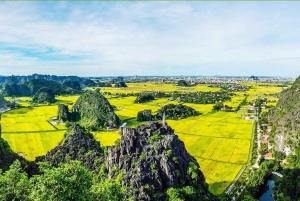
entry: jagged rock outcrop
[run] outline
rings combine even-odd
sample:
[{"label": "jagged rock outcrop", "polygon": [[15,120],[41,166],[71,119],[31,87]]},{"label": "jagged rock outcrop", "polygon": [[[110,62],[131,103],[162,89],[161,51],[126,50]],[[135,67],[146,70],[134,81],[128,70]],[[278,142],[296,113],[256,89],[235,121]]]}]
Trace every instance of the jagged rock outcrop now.
[{"label": "jagged rock outcrop", "polygon": [[137,121],[151,121],[152,119],[152,111],[150,110],[141,110],[143,111],[139,111],[137,115]]},{"label": "jagged rock outcrop", "polygon": [[58,107],[58,112],[57,117],[58,121],[65,122],[69,120],[70,115],[69,111],[68,106],[63,104],[59,104]]},{"label": "jagged rock outcrop", "polygon": [[90,170],[98,170],[103,162],[104,160],[104,156],[103,151],[100,146],[100,143],[95,140],[92,134],[87,131],[83,128],[76,124],[74,124],[66,133],[64,138],[57,147],[48,152],[43,160],[52,164],[56,166],[60,163],[64,163],[73,160],[77,160],[82,161],[85,167]]},{"label": "jagged rock outcrop", "polygon": [[98,130],[96,129],[104,127],[108,126],[113,127],[117,127],[120,123],[119,117],[115,114],[113,108],[108,101],[101,93],[97,92],[87,92],[80,96],[76,102],[73,107],[73,116],[77,116],[78,120],[78,121],[81,125],[85,127],[94,130]]},{"label": "jagged rock outcrop", "polygon": [[188,186],[195,189],[195,196],[196,200],[215,200],[209,192],[203,175],[199,168],[198,164],[193,157],[189,155],[182,141],[175,135],[173,130],[169,126],[161,124],[157,122],[149,122],[148,124],[140,125],[136,129],[124,127],[120,129],[121,138],[118,145],[108,149],[108,155],[106,163],[109,178],[114,178],[119,174],[123,172],[122,185],[127,188],[126,193],[128,197],[132,197],[136,200],[164,200],[166,197],[166,190],[171,187],[178,188],[182,188]]},{"label": "jagged rock outcrop", "polygon": [[267,117],[273,127],[271,132],[271,136],[273,136],[275,144],[275,150],[283,152],[287,154],[295,151],[294,148],[299,146],[300,140],[300,101],[299,103],[300,97],[300,76],[295,81],[291,88],[285,90],[280,94],[279,99],[275,108],[270,109],[268,113],[267,112]]}]

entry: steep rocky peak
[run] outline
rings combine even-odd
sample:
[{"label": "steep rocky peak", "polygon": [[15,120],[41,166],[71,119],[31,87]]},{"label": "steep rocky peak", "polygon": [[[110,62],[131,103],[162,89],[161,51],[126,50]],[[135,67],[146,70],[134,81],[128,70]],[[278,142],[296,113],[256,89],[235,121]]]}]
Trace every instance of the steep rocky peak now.
[{"label": "steep rocky peak", "polygon": [[122,185],[127,187],[127,194],[131,196],[136,200],[154,200],[166,198],[166,190],[171,187],[178,188],[186,186],[197,186],[198,192],[197,196],[200,200],[204,194],[209,195],[203,174],[199,169],[199,166],[193,157],[189,155],[182,141],[174,134],[174,130],[170,127],[157,122],[148,122],[150,123],[141,125],[136,128],[130,128],[124,127],[120,129],[121,138],[118,145],[108,148],[108,155],[106,163],[109,178],[116,178],[118,174],[123,172]]},{"label": "steep rocky peak", "polygon": [[44,160],[50,162],[55,165],[57,165],[62,162],[67,162],[71,160],[77,160],[82,161],[87,168],[91,170],[99,169],[99,163],[103,162],[103,151],[100,146],[100,143],[95,140],[92,134],[87,131],[83,128],[76,124],[74,124],[66,133],[64,138],[59,145],[47,153]]}]

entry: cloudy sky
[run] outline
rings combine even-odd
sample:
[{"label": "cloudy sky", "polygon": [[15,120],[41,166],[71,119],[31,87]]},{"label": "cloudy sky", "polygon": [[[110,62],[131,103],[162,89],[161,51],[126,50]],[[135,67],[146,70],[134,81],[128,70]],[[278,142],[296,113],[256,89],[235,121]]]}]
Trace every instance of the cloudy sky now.
[{"label": "cloudy sky", "polygon": [[47,74],[89,76],[126,75],[243,75],[296,76],[300,74],[300,2],[30,2],[0,2],[0,75],[26,75],[34,73]]}]

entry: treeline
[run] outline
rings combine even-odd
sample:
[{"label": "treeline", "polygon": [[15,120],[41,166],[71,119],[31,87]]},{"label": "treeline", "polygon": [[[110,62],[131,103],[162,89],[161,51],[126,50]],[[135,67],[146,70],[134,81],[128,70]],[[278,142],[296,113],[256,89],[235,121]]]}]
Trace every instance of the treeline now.
[{"label": "treeline", "polygon": [[48,201],[61,200],[76,200],[81,201],[102,200],[122,200],[125,196],[124,190],[121,186],[120,181],[120,176],[115,179],[108,179],[101,175],[105,175],[102,168],[98,173],[89,171],[78,161],[71,161],[67,163],[62,163],[55,167],[46,162],[42,162],[38,163],[38,173],[30,178],[29,179],[28,175],[23,169],[20,162],[17,159],[10,167],[10,169],[3,173],[0,169],[0,200],[31,201],[50,200]]},{"label": "treeline", "polygon": [[206,104],[213,104],[213,103],[229,101],[231,100],[231,96],[234,95],[234,94],[223,91],[215,92],[185,92],[183,93],[175,91],[176,92],[152,92],[132,93],[120,95],[122,97],[135,95],[136,97],[137,95],[136,103],[150,101],[154,99],[155,98],[167,98],[172,101],[172,100],[176,100],[181,103],[185,103]]},{"label": "treeline", "polygon": [[244,91],[248,91],[250,87],[248,86],[232,83],[212,83],[214,84],[210,84],[209,87],[218,88],[220,88],[227,91],[234,92]]},{"label": "treeline", "polygon": [[152,111],[150,110],[143,110],[137,113],[137,120],[140,121],[141,121],[162,120],[165,113],[165,119],[172,119],[174,120],[187,118],[187,117],[200,115],[201,113],[192,108],[191,107],[180,104],[177,105],[173,104],[169,104],[165,106],[158,110],[156,115],[152,115]]}]

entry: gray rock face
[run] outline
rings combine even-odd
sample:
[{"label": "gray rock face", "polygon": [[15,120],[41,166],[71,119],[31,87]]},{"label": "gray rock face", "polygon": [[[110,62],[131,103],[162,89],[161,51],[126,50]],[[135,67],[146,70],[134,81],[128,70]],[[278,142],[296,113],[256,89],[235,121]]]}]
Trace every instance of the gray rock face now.
[{"label": "gray rock face", "polygon": [[152,119],[152,114],[151,110],[141,110],[143,111],[139,111],[137,115],[137,121],[151,121]]},{"label": "gray rock face", "polygon": [[99,143],[95,140],[91,134],[79,126],[75,124],[74,126],[69,129],[66,133],[66,138],[56,147],[47,153],[44,160],[51,163],[56,166],[62,162],[67,162],[71,160],[78,160],[83,162],[84,166],[90,170],[97,170],[100,166],[100,165],[104,160],[104,155]]},{"label": "gray rock face", "polygon": [[[173,130],[169,126],[165,126],[157,122],[149,122],[148,124],[140,125],[136,129],[124,127],[120,130],[122,137],[118,146],[108,148],[108,156],[106,162],[106,166],[108,170],[108,178],[115,178],[119,173],[123,172],[122,185],[127,187],[127,195],[134,198],[134,200],[148,200],[165,199],[165,193],[167,189],[171,187],[178,188],[190,185],[191,186],[197,186],[201,193],[198,196],[198,200],[202,199],[202,195],[209,195],[202,172],[199,170],[199,166],[196,162],[194,158],[190,156],[186,150],[183,142],[175,135]],[[197,168],[193,169],[192,166]]]},{"label": "gray rock face", "polygon": [[70,113],[69,112],[68,106],[63,104],[59,104],[58,107],[58,113],[57,117],[58,121],[62,121],[63,122],[68,121]]},{"label": "gray rock face", "polygon": [[268,117],[273,127],[271,134],[274,134],[275,150],[283,152],[287,154],[295,152],[294,147],[298,146],[300,139],[300,102],[299,104],[300,96],[300,77],[298,77],[294,83],[291,88],[286,90],[281,93],[277,104],[275,108],[270,109],[268,113]]},{"label": "gray rock face", "polygon": [[[4,98],[1,94],[0,96],[0,113],[2,113],[2,111],[5,111],[10,108],[10,103],[4,99]],[[1,121],[1,116],[0,119]]]}]

